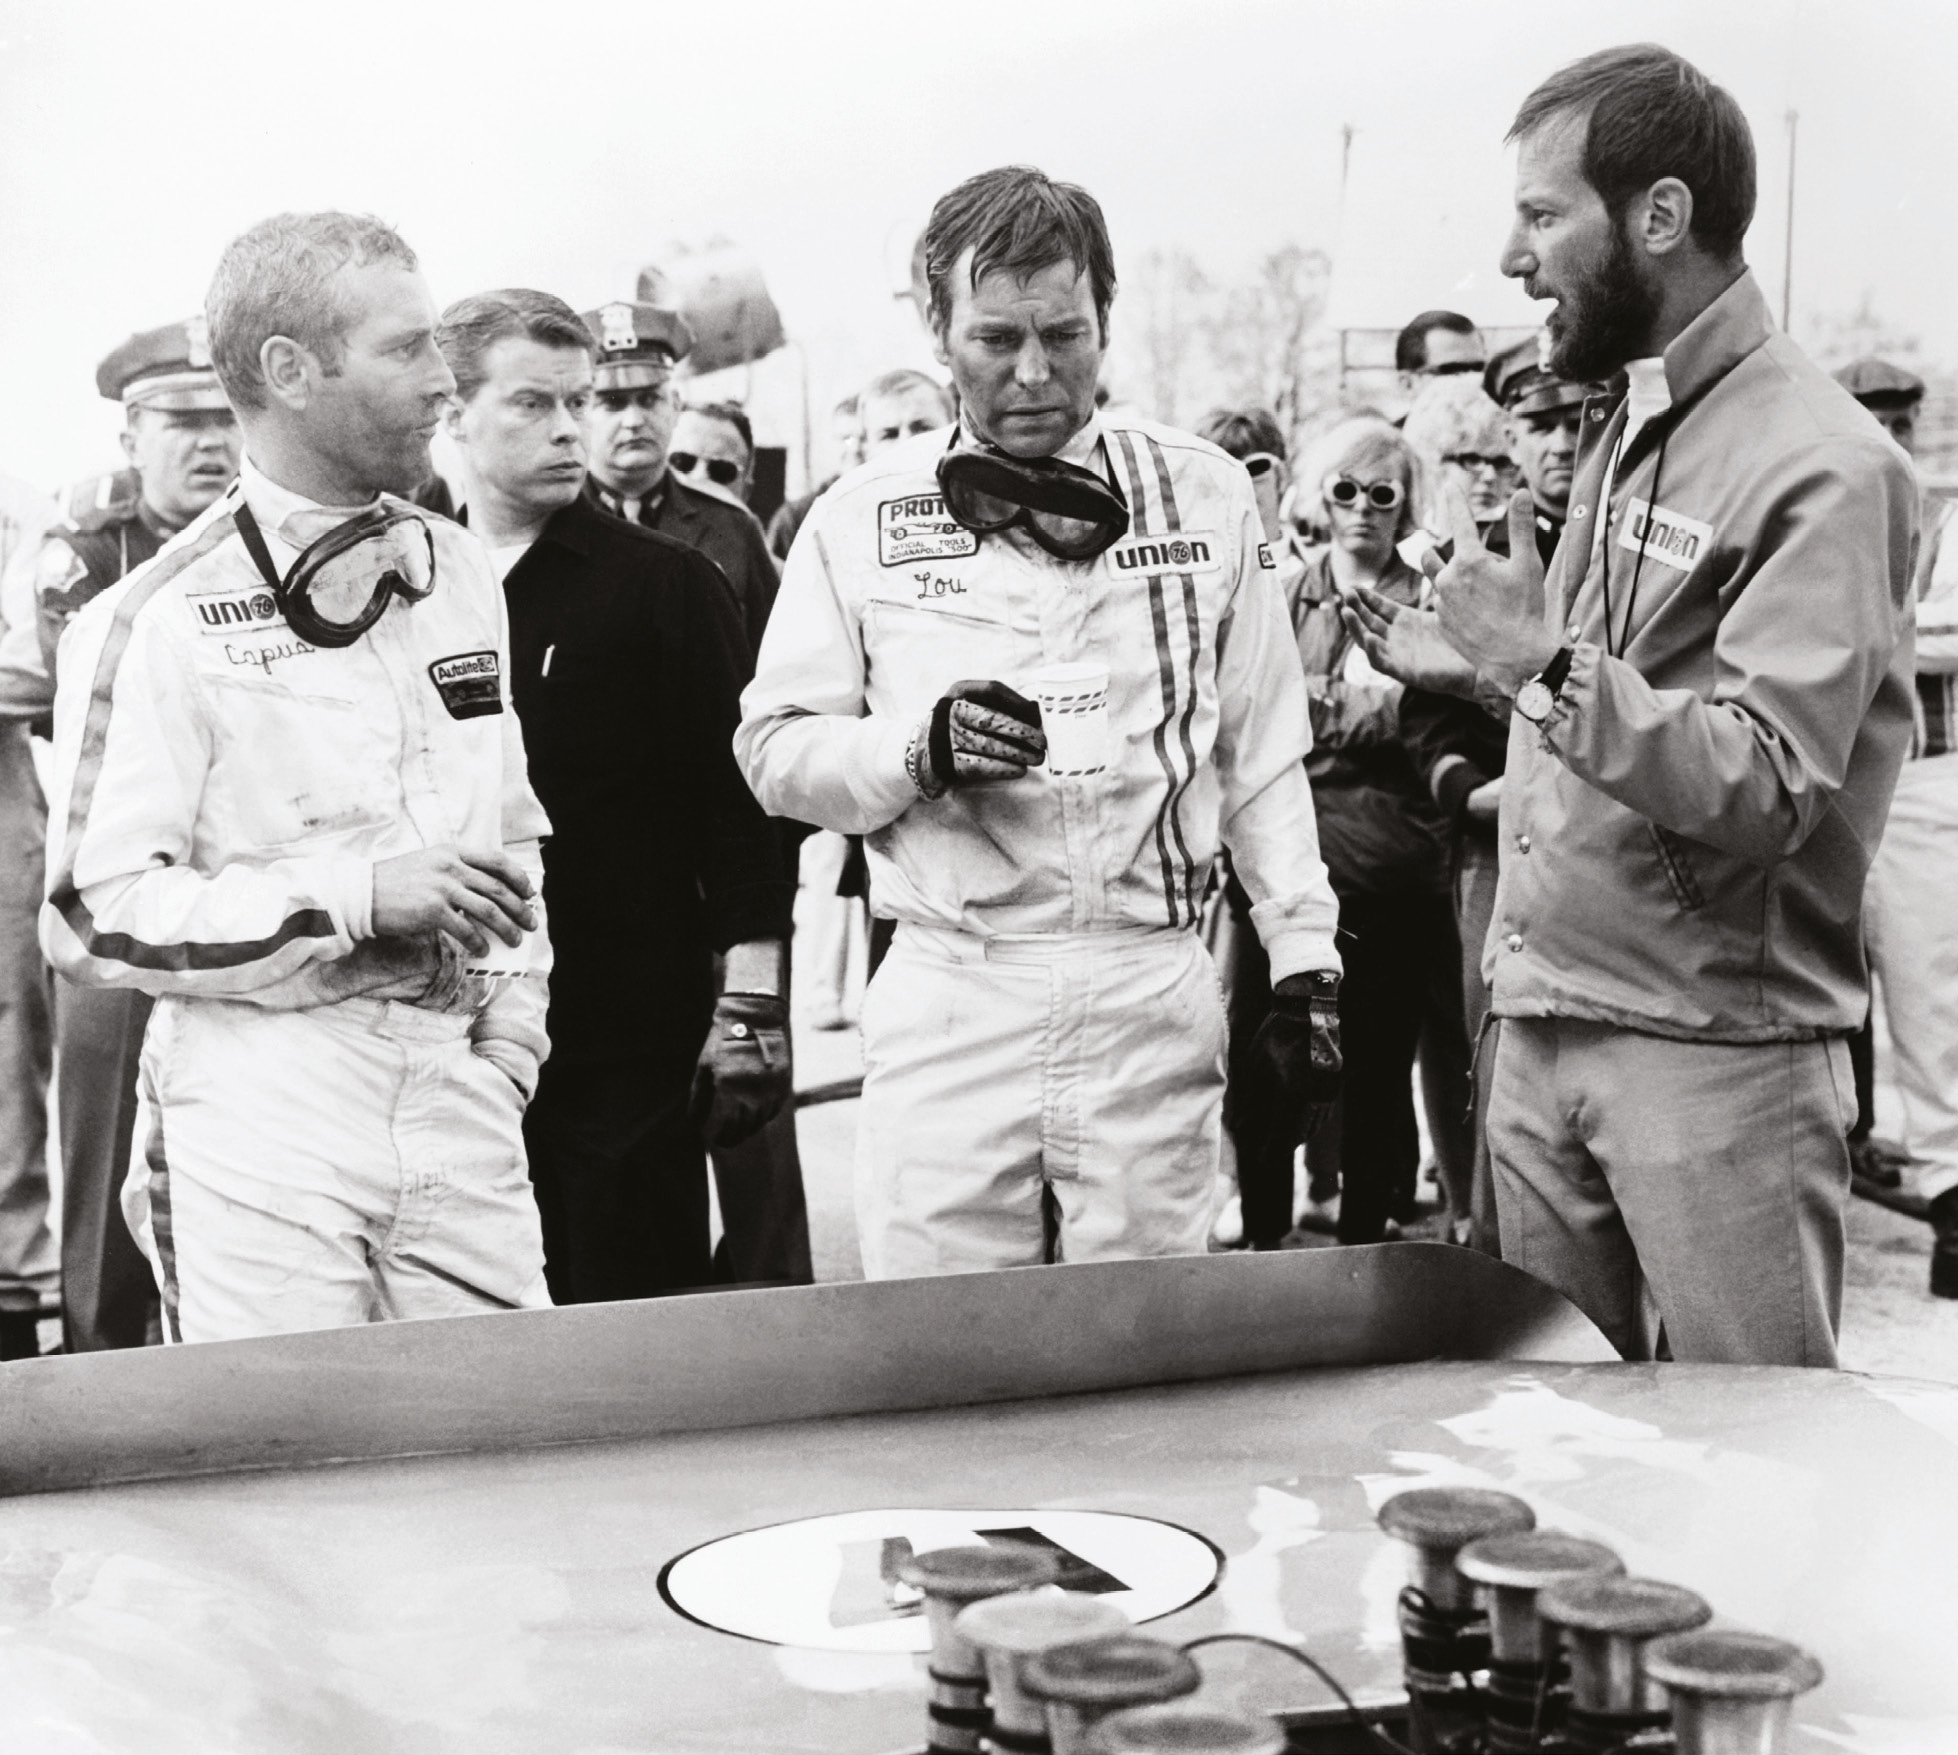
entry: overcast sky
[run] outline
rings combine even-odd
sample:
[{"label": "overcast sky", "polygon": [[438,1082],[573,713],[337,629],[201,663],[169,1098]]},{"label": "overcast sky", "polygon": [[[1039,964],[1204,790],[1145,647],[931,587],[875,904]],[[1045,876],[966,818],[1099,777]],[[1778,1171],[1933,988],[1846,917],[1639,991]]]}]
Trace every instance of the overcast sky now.
[{"label": "overcast sky", "polygon": [[[1227,277],[1288,239],[1333,251],[1335,320],[1380,326],[1444,303],[1490,323],[1530,321],[1534,308],[1496,274],[1512,166],[1500,140],[1518,102],[1539,77],[1579,53],[1629,39],[1667,42],[1733,91],[1754,123],[1762,198],[1749,252],[1773,303],[1781,303],[1787,110],[1801,112],[1793,327],[1872,294],[1879,312],[1921,335],[1934,359],[1958,364],[1958,3],[1941,0],[1044,0],[540,5],[422,0],[0,0],[0,468],[48,485],[111,461],[119,415],[93,393],[94,364],[124,335],[196,309],[224,240],[276,208],[337,206],[374,211],[398,224],[420,253],[439,301],[491,285],[536,284],[583,307],[631,292],[636,266],[671,239],[724,234],[755,255],[811,370],[818,407],[873,369],[925,359],[915,320],[892,297],[893,278],[934,197],[970,171],[1018,159],[1087,184],[1105,203],[1121,263],[1154,246],[1181,245]],[[1343,215],[1338,164],[1343,124],[1357,130]]]}]

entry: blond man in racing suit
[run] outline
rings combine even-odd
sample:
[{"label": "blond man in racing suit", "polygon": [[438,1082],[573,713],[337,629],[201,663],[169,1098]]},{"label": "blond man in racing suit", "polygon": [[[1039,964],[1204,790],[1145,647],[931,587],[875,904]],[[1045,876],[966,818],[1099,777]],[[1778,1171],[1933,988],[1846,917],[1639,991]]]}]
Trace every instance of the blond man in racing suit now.
[{"label": "blond man in racing suit", "polygon": [[159,995],[144,1043],[137,1139],[124,1210],[158,1273],[167,1339],[191,1341],[546,1304],[538,1214],[528,1185],[520,1122],[542,1058],[549,950],[536,893],[547,821],[530,788],[509,689],[503,600],[487,554],[464,530],[392,499],[428,474],[428,441],[455,382],[435,345],[436,314],[411,250],[379,222],[332,213],[276,216],[228,246],[207,301],[212,355],[247,439],[241,480],[146,566],[83,608],[61,642],[43,947],[71,980]]},{"label": "blond man in racing suit", "polygon": [[[980,175],[939,201],[925,239],[938,351],[961,395],[961,425],[907,440],[831,487],[800,530],[744,705],[736,752],[766,809],[866,837],[874,912],[900,924],[863,1009],[866,1081],[858,1134],[857,1207],[866,1273],[886,1277],[1203,1250],[1217,1173],[1225,1037],[1217,979],[1194,929],[1216,850],[1229,845],[1281,996],[1257,1058],[1295,1137],[1337,1085],[1335,905],[1320,858],[1303,758],[1310,741],[1302,676],[1248,475],[1216,447],[1173,429],[1094,413],[1114,272],[1099,209],[1083,191],[1013,168]],[[1071,664],[1072,686],[1039,674]]]}]

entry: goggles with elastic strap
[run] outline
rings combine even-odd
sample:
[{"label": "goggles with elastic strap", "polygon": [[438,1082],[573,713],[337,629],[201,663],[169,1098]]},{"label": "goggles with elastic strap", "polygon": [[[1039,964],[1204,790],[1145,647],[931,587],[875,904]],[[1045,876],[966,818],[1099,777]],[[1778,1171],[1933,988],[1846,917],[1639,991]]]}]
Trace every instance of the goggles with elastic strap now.
[{"label": "goggles with elastic strap", "polygon": [[382,618],[394,596],[411,603],[426,599],[434,589],[436,570],[433,531],[413,506],[382,503],[351,518],[306,547],[281,579],[253,513],[241,498],[234,515],[236,526],[288,626],[310,645],[329,648],[349,647]]},{"label": "goggles with elastic strap", "polygon": [[937,478],[948,515],[962,527],[977,534],[991,534],[1019,526],[1046,552],[1066,561],[1086,561],[1099,556],[1130,531],[1130,510],[1120,493],[1094,472],[1054,458],[1021,459],[993,450],[957,449],[955,440],[937,464]]}]

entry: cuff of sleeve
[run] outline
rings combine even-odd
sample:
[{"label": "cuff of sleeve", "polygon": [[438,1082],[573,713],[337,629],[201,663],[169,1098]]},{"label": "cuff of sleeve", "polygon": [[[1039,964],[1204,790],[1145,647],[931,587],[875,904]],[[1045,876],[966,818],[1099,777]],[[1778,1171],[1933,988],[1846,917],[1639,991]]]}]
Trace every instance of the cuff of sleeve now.
[{"label": "cuff of sleeve", "polygon": [[1342,973],[1343,968],[1333,931],[1305,926],[1281,926],[1274,929],[1266,947],[1270,968],[1270,978],[1274,985],[1288,976],[1322,970],[1336,974]]},{"label": "cuff of sleeve", "polygon": [[1567,760],[1576,736],[1596,698],[1601,652],[1596,643],[1582,642],[1575,645],[1569,671],[1548,717],[1539,730],[1542,746],[1549,752]]},{"label": "cuff of sleeve", "polygon": [[871,719],[876,731],[870,746],[867,777],[870,796],[863,802],[876,804],[884,822],[893,820],[911,805],[920,801],[921,796],[907,769],[906,757],[915,723],[883,719]]},{"label": "cuff of sleeve", "polygon": [[338,901],[343,929],[353,942],[358,943],[374,937],[373,916],[374,861],[349,857],[331,860],[339,893]]},{"label": "cuff of sleeve", "polygon": [[1465,756],[1452,753],[1441,758],[1431,778],[1431,791],[1444,814],[1452,822],[1459,822],[1470,794],[1490,778]]}]

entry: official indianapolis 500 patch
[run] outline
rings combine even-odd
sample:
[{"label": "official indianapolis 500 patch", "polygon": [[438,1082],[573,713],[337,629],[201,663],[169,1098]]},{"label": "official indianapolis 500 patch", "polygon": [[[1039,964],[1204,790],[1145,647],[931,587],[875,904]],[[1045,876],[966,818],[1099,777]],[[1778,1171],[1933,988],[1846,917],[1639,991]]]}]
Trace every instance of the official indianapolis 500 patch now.
[{"label": "official indianapolis 500 patch", "polygon": [[878,547],[881,566],[892,567],[921,561],[973,556],[978,550],[978,537],[949,518],[940,495],[920,495],[878,504]]},{"label": "official indianapolis 500 patch", "polygon": [[499,660],[494,650],[483,650],[440,659],[429,665],[429,673],[450,715],[457,720],[502,713]]}]

